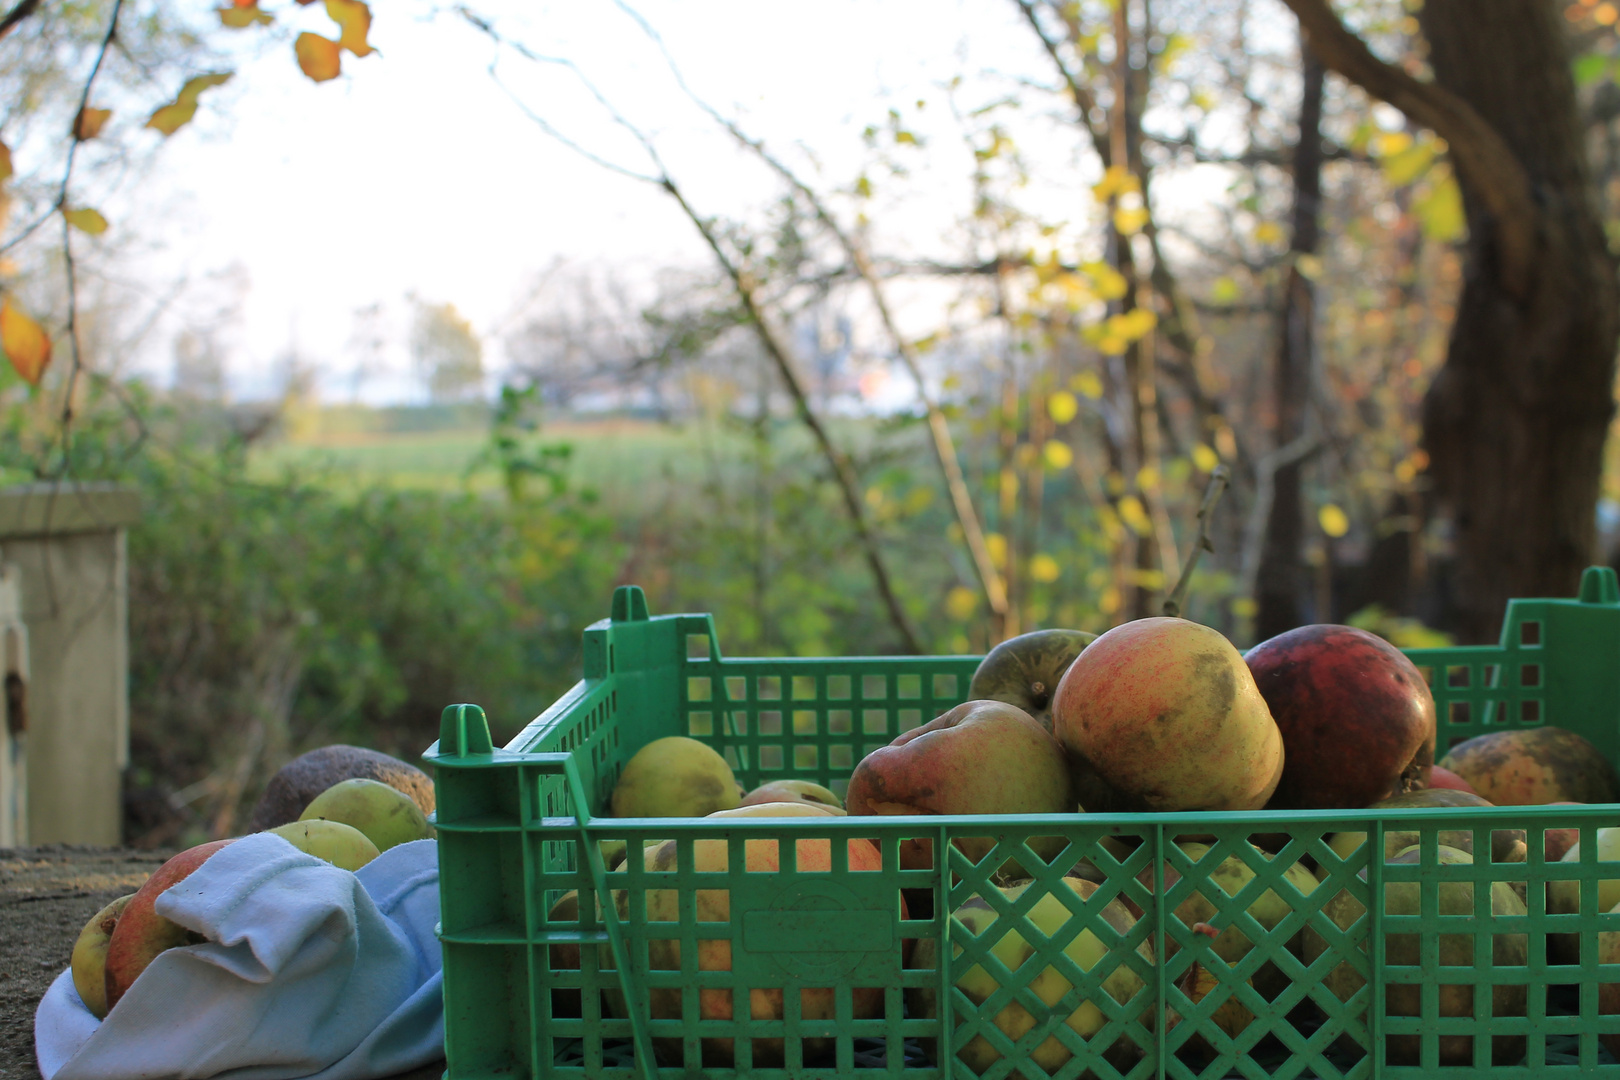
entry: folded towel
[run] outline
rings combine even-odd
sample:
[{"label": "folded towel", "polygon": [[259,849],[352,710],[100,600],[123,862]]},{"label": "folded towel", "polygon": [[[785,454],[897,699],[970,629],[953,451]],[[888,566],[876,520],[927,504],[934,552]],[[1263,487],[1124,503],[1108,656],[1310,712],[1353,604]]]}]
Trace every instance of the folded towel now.
[{"label": "folded towel", "polygon": [[156,900],[156,912],[207,937],[207,942],[166,950],[154,960],[101,1022],[79,1000],[68,971],[57,978],[41,1001],[35,1017],[36,1056],[44,1080],[190,1080],[229,1074],[234,1080],[366,1080],[395,1074],[443,1059],[442,958],[434,930],[439,918],[437,844],[430,840],[398,845],[352,874],[306,854],[272,833],[258,833],[226,845]]}]

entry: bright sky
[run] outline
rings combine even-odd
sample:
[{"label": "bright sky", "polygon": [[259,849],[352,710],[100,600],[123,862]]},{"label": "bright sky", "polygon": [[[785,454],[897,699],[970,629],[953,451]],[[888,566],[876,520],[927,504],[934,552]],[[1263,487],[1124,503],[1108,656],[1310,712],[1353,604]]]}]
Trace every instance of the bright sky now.
[{"label": "bright sky", "polygon": [[[332,83],[313,85],[297,71],[289,47],[248,63],[230,85],[207,94],[198,121],[168,141],[157,175],[138,192],[149,236],[162,238],[163,250],[150,256],[154,279],[183,274],[194,283],[238,263],[249,281],[233,349],[232,383],[243,396],[268,391],[273,359],[294,342],[327,373],[326,392],[343,396],[355,310],[380,302],[389,318],[391,376],[373,378],[363,393],[369,400],[407,400],[419,393],[404,352],[406,294],[454,303],[485,338],[487,363],[500,367],[499,335],[535,276],[559,259],[626,269],[705,264],[702,243],[665,194],[600,168],[543,134],[487,74],[494,46],[452,12],[423,20],[414,4],[377,0],[371,40],[381,54],[360,60],[344,55],[345,74]],[[778,147],[800,140],[818,151],[828,179],[847,184],[861,158],[861,128],[881,121],[891,103],[909,109],[920,96],[941,104],[940,84],[958,72],[1018,72],[1048,78],[1039,50],[1012,3],[989,0],[825,0],[811,7],[744,0],[647,0],[638,9],[661,34],[695,91]],[[488,0],[480,10],[535,51],[574,60],[639,125],[654,132],[670,166],[702,210],[733,214],[768,201],[774,188],[757,170],[739,169],[725,138],[676,89],[655,47],[615,5]],[[527,64],[507,54],[500,70],[534,110],[590,148],[633,168],[644,162],[564,73]],[[166,378],[174,323],[140,365]],[[313,4],[293,16],[324,33],[332,28]],[[200,285],[176,309],[207,307],[210,286]]]}]

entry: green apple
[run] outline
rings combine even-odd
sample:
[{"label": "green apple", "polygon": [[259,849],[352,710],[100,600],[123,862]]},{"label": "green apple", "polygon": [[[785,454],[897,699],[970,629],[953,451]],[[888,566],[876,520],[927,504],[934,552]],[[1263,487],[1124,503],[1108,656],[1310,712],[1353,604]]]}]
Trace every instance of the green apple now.
[{"label": "green apple", "polygon": [[400,844],[433,837],[434,832],[421,809],[411,797],[388,784],[369,778],[350,778],[329,787],[310,802],[297,820],[304,821],[321,819],[347,824],[367,836],[380,852]]},{"label": "green apple", "polygon": [[1069,629],[1042,629],[1018,635],[999,643],[983,658],[971,679],[967,697],[971,699],[993,699],[1017,706],[1032,716],[1050,732],[1053,727],[1051,703],[1061,678],[1076,656],[1096,638],[1095,634]]}]

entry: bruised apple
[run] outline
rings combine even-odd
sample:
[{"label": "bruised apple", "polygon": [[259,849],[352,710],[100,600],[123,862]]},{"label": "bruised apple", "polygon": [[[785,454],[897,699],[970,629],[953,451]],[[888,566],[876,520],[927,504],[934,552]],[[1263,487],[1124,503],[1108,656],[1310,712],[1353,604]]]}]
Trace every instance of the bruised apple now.
[{"label": "bruised apple", "polygon": [[203,937],[156,913],[155,902],[161,894],[190,875],[210,857],[233,840],[221,839],[198,845],[176,854],[159,867],[129,899],[118,918],[109,938],[104,969],[105,1007],[109,1012],[155,957],[167,949],[203,941]]},{"label": "bruised apple", "polygon": [[1126,622],[1103,633],[1076,658],[1061,680],[1053,707],[1054,731],[1069,754],[1076,772],[1079,801],[1089,811],[1152,811],[1249,810],[1262,808],[1275,790],[1284,767],[1284,741],[1239,651],[1217,630],[1181,618],[1155,617]]},{"label": "bruised apple", "polygon": [[1351,626],[1314,624],[1293,629],[1254,646],[1243,657],[1282,735],[1287,758],[1269,809],[1360,808],[1393,795],[1429,786],[1436,745],[1436,709],[1432,694],[1420,671],[1405,654],[1378,636]]},{"label": "bruised apple", "polygon": [[1476,792],[1496,805],[1538,805],[1566,801],[1605,803],[1620,801],[1620,777],[1607,757],[1593,743],[1571,730],[1550,726],[1502,730],[1479,735],[1454,745],[1439,763],[1463,778]]},{"label": "bruised apple", "polygon": [[[846,807],[850,815],[980,815],[1073,813],[1075,806],[1069,769],[1061,745],[1023,709],[995,700],[974,700],[963,703],[867,755],[857,764],[846,793]],[[931,841],[923,839],[903,841],[900,854],[907,869],[933,866]],[[994,838],[959,837],[954,842],[973,862],[980,862],[995,844]],[[1032,838],[1028,845],[1043,859],[1052,860],[1068,843],[1063,837]]]}]

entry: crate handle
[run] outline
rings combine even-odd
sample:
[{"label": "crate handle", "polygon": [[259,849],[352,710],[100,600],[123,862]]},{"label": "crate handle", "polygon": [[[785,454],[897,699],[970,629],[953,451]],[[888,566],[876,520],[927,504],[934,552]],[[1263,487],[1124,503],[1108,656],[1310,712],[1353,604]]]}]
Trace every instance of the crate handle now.
[{"label": "crate handle", "polygon": [[643,590],[638,586],[626,585],[615,588],[611,608],[611,622],[639,621],[649,621],[649,612]]},{"label": "crate handle", "polygon": [[439,755],[446,757],[459,757],[477,755],[488,755],[493,753],[493,740],[484,711],[477,704],[459,704],[445,707],[441,715],[441,732],[439,742]]},{"label": "crate handle", "polygon": [[1608,566],[1590,566],[1583,572],[1579,592],[1579,602],[1586,604],[1620,604],[1620,585],[1615,570]]}]

